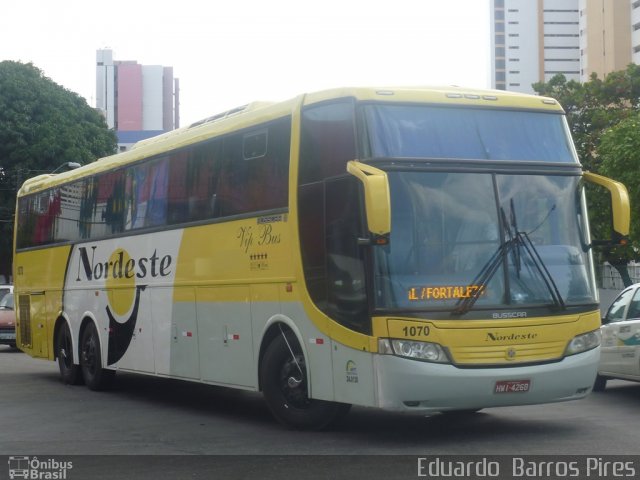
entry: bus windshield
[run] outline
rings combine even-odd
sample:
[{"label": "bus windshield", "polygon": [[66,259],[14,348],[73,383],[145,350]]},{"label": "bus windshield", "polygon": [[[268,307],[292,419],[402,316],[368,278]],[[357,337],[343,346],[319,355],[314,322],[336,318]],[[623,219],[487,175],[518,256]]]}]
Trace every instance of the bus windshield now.
[{"label": "bus windshield", "polygon": [[577,163],[572,147],[564,116],[557,112],[551,113],[528,111],[429,106],[425,105],[388,105],[371,104],[361,106],[369,142],[365,156],[369,157],[453,159],[468,159],[500,161],[534,161],[560,163]]},{"label": "bus windshield", "polygon": [[[375,249],[375,301],[377,309],[392,310],[454,310],[466,299],[472,298],[476,308],[505,308],[509,306],[529,307],[590,305],[596,303],[594,282],[586,239],[585,208],[578,177],[437,172],[393,171],[388,173],[390,187],[392,225],[389,245]],[[491,266],[494,271],[489,275],[483,273]]]}]

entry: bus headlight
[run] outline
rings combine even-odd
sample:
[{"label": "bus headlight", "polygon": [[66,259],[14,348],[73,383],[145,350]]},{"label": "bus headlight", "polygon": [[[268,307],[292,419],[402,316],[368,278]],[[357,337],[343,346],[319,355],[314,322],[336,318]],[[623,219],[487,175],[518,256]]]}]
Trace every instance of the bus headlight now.
[{"label": "bus headlight", "polygon": [[437,363],[450,363],[449,359],[444,349],[439,344],[428,342],[424,342],[402,339],[379,339],[379,352],[382,353],[392,354],[406,358]]},{"label": "bus headlight", "polygon": [[583,352],[590,350],[599,346],[601,341],[601,337],[600,330],[596,330],[594,331],[579,335],[573,338],[569,343],[565,351],[565,356],[567,356]]}]

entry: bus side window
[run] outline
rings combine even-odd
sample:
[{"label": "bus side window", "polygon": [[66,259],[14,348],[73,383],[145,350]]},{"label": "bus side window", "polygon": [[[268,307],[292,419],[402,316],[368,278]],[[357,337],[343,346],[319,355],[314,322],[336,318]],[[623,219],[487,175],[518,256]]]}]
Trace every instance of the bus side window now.
[{"label": "bus side window", "polygon": [[370,331],[364,276],[363,250],[357,246],[357,238],[362,235],[363,221],[359,184],[355,178],[346,175],[346,164],[357,157],[355,139],[354,103],[349,99],[307,107],[303,111],[300,146],[298,205],[300,244],[306,285],[312,300],[317,307],[333,319],[348,328],[365,333]]},{"label": "bus side window", "polygon": [[265,187],[261,201],[268,209],[288,207],[289,172],[291,133],[291,120],[288,116],[287,118],[273,123],[269,125],[269,137],[267,153],[267,178],[262,180]]},{"label": "bus side window", "polygon": [[77,184],[80,195],[79,203],[80,202],[78,215],[79,219],[78,224],[78,234],[80,239],[87,239],[91,237],[93,231],[94,219],[97,208],[97,198],[98,186],[97,177],[80,180]]},{"label": "bus side window", "polygon": [[187,221],[205,220],[217,217],[217,190],[220,167],[222,141],[216,140],[198,146],[190,152],[190,156],[187,167]]},{"label": "bus side window", "polygon": [[96,236],[109,235],[125,231],[125,223],[127,216],[127,205],[125,205],[125,199],[126,177],[125,170],[115,170],[98,176],[97,220],[99,224],[92,233]]},{"label": "bus side window", "polygon": [[187,151],[181,151],[177,153],[173,153],[170,163],[170,171],[169,175],[171,180],[168,186],[167,224],[178,224],[189,220],[189,199],[190,183],[188,179],[189,163],[188,165],[189,156]]},{"label": "bus side window", "polygon": [[288,169],[290,146],[290,118],[287,117],[245,132],[229,136],[224,138],[222,171],[218,188],[218,201],[220,202],[221,216],[244,214],[286,207],[288,199]]},{"label": "bus side window", "polygon": [[33,197],[23,197],[18,199],[18,210],[19,212],[17,229],[16,234],[16,248],[27,248],[33,246],[34,215],[33,214]]},{"label": "bus side window", "polygon": [[224,138],[223,142],[221,168],[221,174],[217,190],[221,216],[230,216],[246,212],[245,203],[245,188],[242,186],[246,184],[247,176],[247,164],[242,157],[242,134],[236,134]]},{"label": "bus side window", "polygon": [[368,333],[368,307],[365,282],[364,251],[358,244],[358,238],[364,236],[364,218],[359,183],[353,176],[328,180],[325,184],[325,209],[326,227],[325,231],[327,286],[327,309],[330,316],[347,327],[360,332]]},{"label": "bus side window", "polygon": [[346,163],[356,158],[355,134],[354,125],[354,104],[350,101],[342,101],[336,103],[324,104],[307,108],[303,112],[300,154],[299,183],[302,185],[346,173]]},{"label": "bus side window", "polygon": [[167,201],[169,173],[168,159],[165,157],[152,162],[149,169],[149,187],[144,226],[148,227],[161,225],[165,225],[167,221]]},{"label": "bus side window", "polygon": [[173,153],[169,166],[169,175],[167,215],[167,223],[171,225],[209,219],[217,217],[217,188],[219,176],[222,140],[217,139],[198,145],[194,148]]},{"label": "bus side window", "polygon": [[300,187],[298,196],[299,210],[299,230],[302,259],[307,290],[313,302],[323,311],[326,306],[326,264],[325,260],[326,254],[324,236],[324,228],[325,224],[324,215],[324,182],[316,182]]},{"label": "bus side window", "polygon": [[358,246],[357,241],[364,231],[361,197],[357,180],[352,177],[343,177],[306,185],[300,189],[300,235],[306,285],[311,298],[318,308],[336,321],[350,329],[364,333],[370,333],[366,292],[363,249]]},{"label": "bus side window", "polygon": [[61,212],[61,204],[60,189],[55,189],[37,194],[35,204],[35,210],[31,210],[34,215],[34,229],[31,237],[32,245],[45,245],[53,242],[56,229],[56,225]]}]

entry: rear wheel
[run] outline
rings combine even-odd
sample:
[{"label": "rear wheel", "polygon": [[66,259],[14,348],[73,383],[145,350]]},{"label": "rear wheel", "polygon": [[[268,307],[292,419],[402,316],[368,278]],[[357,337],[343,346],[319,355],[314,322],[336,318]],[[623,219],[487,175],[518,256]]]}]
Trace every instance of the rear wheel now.
[{"label": "rear wheel", "polygon": [[599,375],[597,375],[592,390],[596,392],[602,392],[606,389],[607,378]]},{"label": "rear wheel", "polygon": [[349,411],[350,405],[314,399],[309,398],[306,366],[306,362],[300,346],[295,336],[290,332],[281,332],[271,342],[267,348],[260,367],[260,376],[263,393],[267,404],[271,412],[278,421],[287,426],[307,430],[318,430],[326,427],[343,416]]},{"label": "rear wheel", "polygon": [[56,339],[55,354],[57,358],[61,379],[64,384],[76,385],[82,383],[82,377],[80,367],[74,363],[73,354],[73,345],[70,330],[66,322],[61,327]]},{"label": "rear wheel", "polygon": [[90,322],[83,331],[81,343],[80,363],[85,384],[92,390],[102,390],[107,389],[111,384],[116,371],[111,370],[107,370],[102,367],[102,363],[99,338],[95,325]]}]

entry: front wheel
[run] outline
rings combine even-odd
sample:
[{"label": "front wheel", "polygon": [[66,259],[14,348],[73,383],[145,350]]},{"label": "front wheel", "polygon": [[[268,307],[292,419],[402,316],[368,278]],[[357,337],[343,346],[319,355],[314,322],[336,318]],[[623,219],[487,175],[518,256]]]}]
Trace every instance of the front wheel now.
[{"label": "front wheel", "polygon": [[84,381],[89,389],[97,391],[107,389],[111,384],[116,371],[111,370],[107,370],[102,367],[102,363],[99,338],[95,325],[90,322],[83,331],[81,343],[80,364]]},{"label": "front wheel", "polygon": [[61,379],[64,384],[75,385],[82,383],[82,376],[80,368],[78,365],[74,364],[73,353],[73,348],[71,334],[69,327],[66,322],[61,326],[56,339],[55,350],[55,354],[57,358]]},{"label": "front wheel", "polygon": [[309,398],[306,365],[305,359],[300,346],[295,336],[290,332],[281,332],[271,342],[267,348],[260,367],[260,377],[263,393],[269,409],[275,418],[284,425],[298,429],[311,430],[318,430],[326,427],[339,419],[349,411],[350,405],[314,399]]}]

